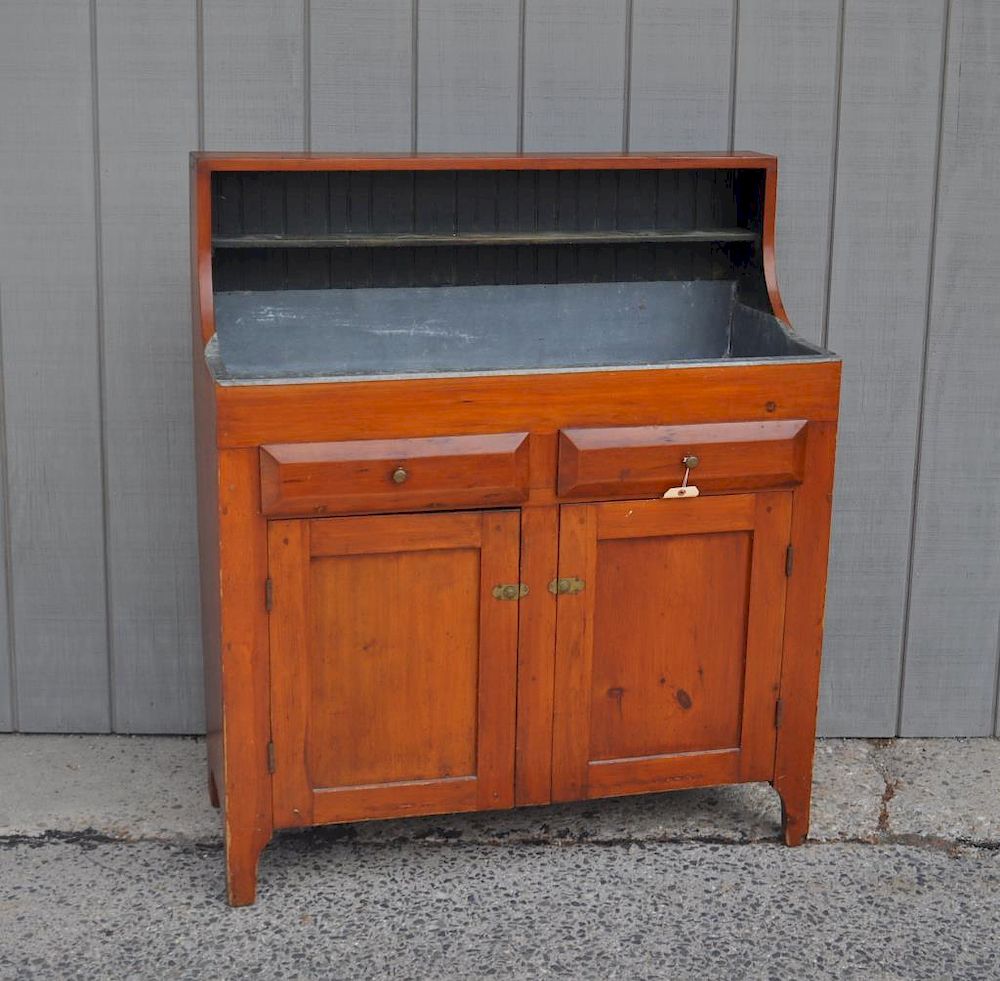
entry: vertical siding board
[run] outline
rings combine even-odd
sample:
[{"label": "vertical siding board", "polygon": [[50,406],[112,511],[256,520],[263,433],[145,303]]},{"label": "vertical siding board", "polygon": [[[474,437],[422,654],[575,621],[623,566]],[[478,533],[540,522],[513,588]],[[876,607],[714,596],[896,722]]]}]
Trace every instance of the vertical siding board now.
[{"label": "vertical siding board", "polygon": [[203,727],[191,394],[187,211],[188,151],[197,145],[196,5],[135,4],[129,0],[97,0],[97,24],[103,303],[108,560],[111,604],[112,670],[116,729],[127,732],[194,732]]},{"label": "vertical siding board", "polygon": [[997,436],[1000,402],[997,370],[1000,365],[1000,334],[997,327],[1000,291],[997,269],[997,232],[1000,216],[1000,5],[986,0],[954,0],[951,14],[942,123],[941,159],[913,561],[901,722],[903,735],[986,735],[993,731],[1000,582],[1000,443]]},{"label": "vertical siding board", "polygon": [[203,0],[204,123],[206,148],[217,150],[302,150],[305,126],[304,55],[304,0]]},{"label": "vertical siding board", "polygon": [[[8,552],[7,515],[8,496],[7,492],[5,420],[3,390],[3,361],[2,284],[5,266],[0,266],[0,732],[12,731],[15,727],[14,670],[15,653],[9,641],[12,633],[8,595],[9,584],[8,573],[9,556]],[[4,171],[0,164],[0,175]]]},{"label": "vertical siding board", "polygon": [[784,303],[795,329],[810,340],[822,340],[828,262],[839,37],[839,4],[833,0],[741,0],[737,49],[734,147],[779,154],[777,267]]},{"label": "vertical siding board", "polygon": [[40,3],[22,0],[5,4],[0,43],[0,261],[8,477],[14,631],[18,659],[16,696],[21,729],[28,731],[104,731],[110,723],[105,596],[98,357],[91,35],[88,4],[67,0]]},{"label": "vertical siding board", "polygon": [[527,0],[525,20],[523,137],[524,151],[616,151],[622,147],[625,85],[626,0]]},{"label": "vertical siding board", "polygon": [[631,67],[629,150],[725,150],[729,144],[730,120],[733,0],[634,0]]},{"label": "vertical siding board", "polygon": [[406,151],[411,148],[413,113],[413,0],[311,0],[311,146],[318,151]]},{"label": "vertical siding board", "polygon": [[926,283],[932,230],[944,17],[942,0],[914,0],[903,8],[889,0],[851,0],[846,4],[828,343],[844,359],[839,459],[829,585],[820,730],[829,735],[894,736],[897,722],[903,624],[911,534],[913,485],[926,315]]},{"label": "vertical siding board", "polygon": [[417,146],[420,151],[514,151],[517,145],[518,115],[519,4],[507,0],[421,0],[419,7],[418,38]]}]

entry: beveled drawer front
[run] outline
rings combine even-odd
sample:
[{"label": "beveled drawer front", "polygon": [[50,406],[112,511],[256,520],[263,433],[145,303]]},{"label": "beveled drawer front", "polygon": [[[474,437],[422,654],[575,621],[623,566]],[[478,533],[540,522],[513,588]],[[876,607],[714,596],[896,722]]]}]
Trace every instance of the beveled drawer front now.
[{"label": "beveled drawer front", "polygon": [[266,515],[312,515],[442,509],[517,504],[528,498],[528,434],[524,432],[466,436],[265,445],[260,448],[262,512]]},{"label": "beveled drawer front", "polygon": [[680,485],[685,472],[684,457],[697,457],[697,465],[691,470],[689,482],[703,491],[737,490],[792,486],[802,481],[806,429],[805,420],[669,426],[569,429],[559,432],[558,495],[564,498],[619,498],[661,495],[667,488]]}]

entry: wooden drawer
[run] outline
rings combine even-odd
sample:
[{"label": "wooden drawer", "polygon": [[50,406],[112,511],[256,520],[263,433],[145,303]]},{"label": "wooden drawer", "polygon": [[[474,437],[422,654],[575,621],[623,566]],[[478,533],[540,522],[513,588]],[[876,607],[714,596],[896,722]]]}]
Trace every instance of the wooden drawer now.
[{"label": "wooden drawer", "polygon": [[268,516],[289,516],[443,509],[518,504],[528,495],[528,433],[504,433],[488,435],[311,443],[272,444],[260,447],[262,512]]},{"label": "wooden drawer", "polygon": [[700,459],[689,480],[703,491],[743,490],[792,486],[802,482],[806,427],[805,420],[669,426],[569,429],[559,432],[558,495],[564,498],[619,498],[660,496],[667,488],[681,484],[684,473],[683,458],[692,454]]}]

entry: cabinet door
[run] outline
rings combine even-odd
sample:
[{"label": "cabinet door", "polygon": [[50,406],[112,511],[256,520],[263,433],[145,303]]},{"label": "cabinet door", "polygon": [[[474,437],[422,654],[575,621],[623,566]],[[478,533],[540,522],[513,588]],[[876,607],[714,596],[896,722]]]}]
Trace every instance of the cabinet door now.
[{"label": "cabinet door", "polygon": [[773,771],[776,703],[780,675],[791,494],[776,492],[677,500],[571,505],[561,508],[559,575],[568,581],[558,599],[553,785],[555,800],[648,792],[675,787],[770,779]]},{"label": "cabinet door", "polygon": [[274,812],[276,827],[393,816],[508,807],[513,804],[516,657],[518,602],[493,596],[494,586],[518,582],[520,514],[516,510],[277,521],[269,523],[269,561],[273,592],[270,620]]}]

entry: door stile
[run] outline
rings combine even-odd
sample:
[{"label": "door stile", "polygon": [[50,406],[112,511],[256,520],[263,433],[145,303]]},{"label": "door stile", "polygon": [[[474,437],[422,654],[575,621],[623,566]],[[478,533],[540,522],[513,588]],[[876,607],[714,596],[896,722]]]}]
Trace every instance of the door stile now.
[{"label": "door stile", "polygon": [[[482,810],[514,807],[514,773],[516,717],[517,651],[519,600],[498,600],[491,592],[498,583],[515,583],[519,574],[520,530],[520,514],[517,510],[482,513],[482,525],[478,707],[477,784],[478,805]],[[482,733],[490,733],[492,738],[483,740]]]},{"label": "door stile", "polygon": [[587,797],[587,782],[590,727],[590,686],[593,652],[597,546],[597,505],[568,505],[560,508],[558,574],[560,578],[579,578],[585,583],[581,592],[560,594],[557,599],[555,689],[558,694],[554,706],[552,780],[552,801],[581,799]]},{"label": "door stile", "polygon": [[787,578],[785,570],[786,553],[791,527],[791,493],[787,492],[758,493],[751,559],[744,690],[741,723],[740,779],[745,781],[770,780],[773,774],[776,704],[779,696]]},{"label": "door stile", "polygon": [[290,520],[268,522],[268,567],[273,590],[273,599],[269,619],[269,636],[272,670],[271,726],[274,749],[274,772],[272,776],[274,821],[277,826],[295,826],[312,824],[313,818],[313,796],[308,777],[308,762],[306,758],[308,707],[310,703],[310,675],[307,653],[308,649],[310,554],[310,526],[308,521]]}]

